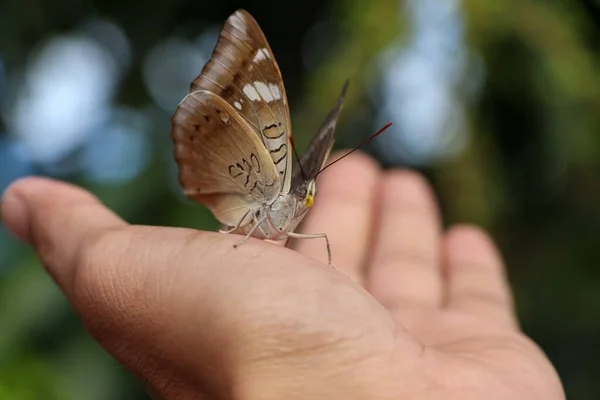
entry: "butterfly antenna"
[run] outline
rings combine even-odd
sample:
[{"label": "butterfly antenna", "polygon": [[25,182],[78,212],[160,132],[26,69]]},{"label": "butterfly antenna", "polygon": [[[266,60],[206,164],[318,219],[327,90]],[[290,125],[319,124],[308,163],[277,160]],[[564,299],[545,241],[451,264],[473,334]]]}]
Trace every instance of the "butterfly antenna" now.
[{"label": "butterfly antenna", "polygon": [[322,168],[315,176],[315,178],[322,172],[329,167],[343,159],[364,146],[379,135],[389,128],[392,124],[392,122],[389,122],[383,127],[378,131],[362,143],[341,157]]},{"label": "butterfly antenna", "polygon": [[299,156],[295,145],[292,137],[290,137],[290,141],[292,146],[292,149],[297,161],[300,168],[301,173],[303,180],[304,181],[308,180],[307,179],[305,172],[300,161],[300,157]]}]

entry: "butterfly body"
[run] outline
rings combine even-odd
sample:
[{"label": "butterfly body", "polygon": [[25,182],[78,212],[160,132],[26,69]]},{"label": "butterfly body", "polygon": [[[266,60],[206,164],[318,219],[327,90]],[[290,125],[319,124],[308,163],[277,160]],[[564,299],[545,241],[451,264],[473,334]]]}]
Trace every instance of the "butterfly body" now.
[{"label": "butterfly body", "polygon": [[208,207],[224,226],[227,232],[245,235],[244,241],[251,236],[261,239],[280,240],[288,238],[325,238],[331,265],[331,253],[326,234],[298,234],[293,232],[314,202],[316,194],[316,178],[332,148],[334,128],[341,110],[347,86],[343,90],[337,105],[330,113],[304,155],[293,170],[291,124],[285,91],[279,69],[267,41],[255,20],[245,11],[239,10],[229,17],[222,30],[212,57],[191,85],[190,92],[179,104],[172,118],[172,136],[175,146],[175,158],[179,166],[179,180],[187,196]]},{"label": "butterfly body", "polygon": [[251,236],[261,239],[278,240],[286,239],[288,233],[295,229],[308,209],[301,200],[290,194],[280,196],[272,203],[266,204],[254,213],[250,222],[243,224],[236,228],[230,229],[231,233],[246,235],[252,232]]}]

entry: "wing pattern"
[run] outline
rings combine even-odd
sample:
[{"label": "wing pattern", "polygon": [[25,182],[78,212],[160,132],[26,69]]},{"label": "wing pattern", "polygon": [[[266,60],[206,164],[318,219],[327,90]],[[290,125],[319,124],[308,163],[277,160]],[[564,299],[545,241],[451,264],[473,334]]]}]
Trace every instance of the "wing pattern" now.
[{"label": "wing pattern", "polygon": [[280,177],[265,148],[244,119],[226,102],[216,94],[206,91],[198,91],[188,95],[179,105],[172,119],[172,135],[175,146],[175,158],[179,165],[179,179],[186,195],[200,201],[207,195],[224,194],[240,196],[248,208],[257,207],[266,201],[273,201],[279,193]]},{"label": "wing pattern", "polygon": [[270,47],[260,27],[251,15],[243,10],[239,10],[228,18],[222,30],[216,47],[211,58],[197,78],[192,82],[190,91],[207,90],[220,96],[247,121],[266,148],[281,177],[281,191],[285,193],[289,192],[291,176],[291,125],[286,95],[281,74]]}]

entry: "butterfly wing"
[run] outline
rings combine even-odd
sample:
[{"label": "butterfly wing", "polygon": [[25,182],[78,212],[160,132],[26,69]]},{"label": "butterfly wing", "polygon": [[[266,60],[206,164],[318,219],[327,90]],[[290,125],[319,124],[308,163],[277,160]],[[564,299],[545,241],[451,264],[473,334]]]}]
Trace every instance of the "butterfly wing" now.
[{"label": "butterfly wing", "polygon": [[172,118],[172,136],[175,146],[175,158],[179,166],[179,179],[186,195],[194,200],[204,204],[213,212],[218,220],[227,225],[234,226],[251,210],[257,210],[265,202],[273,201],[279,194],[280,176],[267,150],[246,120],[239,115],[228,103],[217,95],[207,91],[197,91],[186,96],[179,105]]},{"label": "butterfly wing", "polygon": [[238,10],[229,17],[221,31],[216,48],[199,76],[192,82],[190,91],[207,90],[220,96],[244,118],[258,136],[267,150],[281,178],[281,192],[288,193],[290,187],[292,158],[290,141],[291,135],[291,125],[286,95],[280,71],[267,40],[254,18],[244,10]]},{"label": "butterfly wing", "polygon": [[292,183],[292,189],[300,186],[306,182],[314,178],[317,174],[325,165],[334,143],[334,133],[337,121],[342,110],[349,82],[347,81],[343,88],[336,107],[330,113],[320,127],[317,133],[300,159],[301,168],[297,165],[293,168]]}]

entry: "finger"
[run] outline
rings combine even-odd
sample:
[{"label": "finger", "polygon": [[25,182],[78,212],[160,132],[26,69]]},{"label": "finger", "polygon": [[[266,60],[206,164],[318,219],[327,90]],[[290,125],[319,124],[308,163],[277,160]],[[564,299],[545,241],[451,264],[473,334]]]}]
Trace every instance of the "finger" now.
[{"label": "finger", "polygon": [[504,266],[498,251],[491,238],[484,232],[478,228],[462,224],[449,230],[443,243],[444,259],[443,263],[447,278],[447,305],[448,309],[467,313],[498,322],[506,326],[517,327],[517,322],[513,307],[512,295],[505,274]]},{"label": "finger", "polygon": [[87,244],[101,236],[104,232],[128,225],[124,221],[102,205],[99,201],[88,192],[68,184],[43,178],[33,178],[21,179],[13,184],[4,192],[1,205],[2,218],[8,228],[18,237],[35,247],[48,271],[62,288],[66,290],[71,287],[75,272],[75,266]]},{"label": "finger", "polygon": [[[373,206],[375,202],[375,192],[380,171],[379,167],[373,159],[363,153],[354,153],[330,168],[319,177],[318,188],[315,204],[310,210],[300,231],[305,234],[326,233],[330,241],[333,261],[336,267],[360,282],[362,278],[361,266],[363,265],[370,241],[373,216]],[[327,263],[327,256],[324,239],[297,239],[292,242],[291,247],[303,254],[311,256]]]},{"label": "finger", "polygon": [[441,272],[439,268],[439,248],[441,229],[439,214],[432,190],[423,176],[411,171],[390,171],[380,180],[378,214],[373,249],[368,277],[368,287],[372,294],[386,307],[396,310],[417,307],[436,307],[441,304],[442,290]]}]

